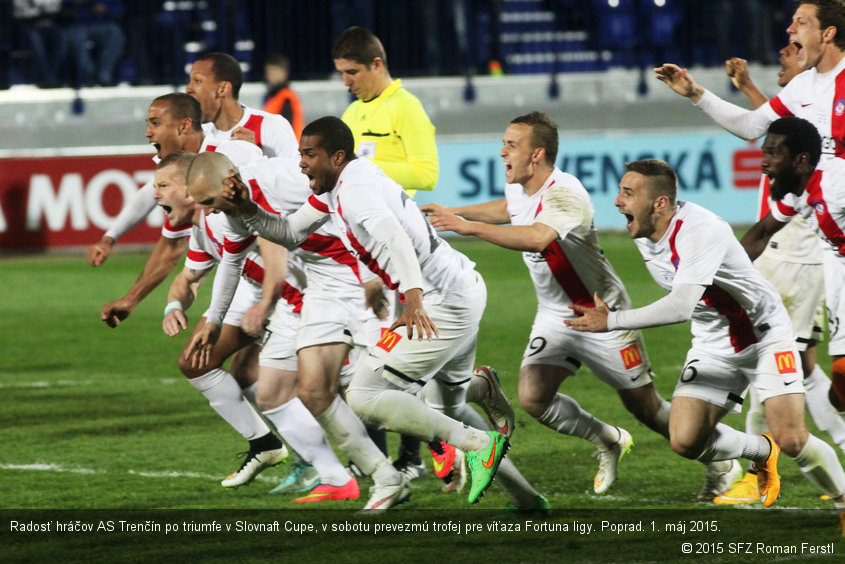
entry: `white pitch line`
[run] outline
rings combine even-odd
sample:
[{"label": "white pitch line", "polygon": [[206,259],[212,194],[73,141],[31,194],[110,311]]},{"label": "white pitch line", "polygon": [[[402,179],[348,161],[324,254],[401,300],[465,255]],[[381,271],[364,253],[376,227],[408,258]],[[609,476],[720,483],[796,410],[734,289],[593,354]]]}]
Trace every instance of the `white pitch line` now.
[{"label": "white pitch line", "polygon": [[42,381],[16,383],[12,384],[0,384],[0,389],[37,388],[60,387],[83,386],[91,385],[93,383],[89,380],[82,381],[70,380],[62,380],[54,382]]},{"label": "white pitch line", "polygon": [[[45,471],[49,472],[91,475],[99,474],[122,473],[122,472],[109,471],[101,469],[95,469],[63,466],[58,464],[46,463],[22,464],[14,464],[0,463],[0,469],[11,470]],[[179,478],[202,479],[218,481],[222,478],[217,475],[213,475],[191,472],[165,471],[149,471],[133,470],[131,469],[126,471],[127,474],[149,478]],[[271,483],[279,483],[281,479],[265,477],[260,475],[255,480]]]}]

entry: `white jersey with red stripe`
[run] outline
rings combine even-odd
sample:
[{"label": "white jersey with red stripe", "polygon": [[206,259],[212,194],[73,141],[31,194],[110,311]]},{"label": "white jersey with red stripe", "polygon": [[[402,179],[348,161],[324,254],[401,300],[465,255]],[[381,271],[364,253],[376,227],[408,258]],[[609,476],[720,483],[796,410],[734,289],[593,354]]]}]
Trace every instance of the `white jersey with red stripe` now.
[{"label": "white jersey with red stripe", "polygon": [[[243,166],[260,160],[264,158],[263,152],[254,144],[245,141],[237,140],[227,140],[214,146],[206,135],[200,148],[199,152],[211,151],[216,152],[226,155],[233,164],[237,167]],[[162,229],[162,236],[174,239],[191,236],[192,226],[190,223],[179,226],[172,226],[166,218]],[[155,205],[155,199],[152,204]]]},{"label": "white jersey with red stripe", "polygon": [[819,164],[807,184],[803,193],[799,196],[788,194],[772,208],[771,212],[774,218],[783,223],[798,217],[806,218],[810,227],[826,244],[841,261],[845,262],[845,160],[833,159]]},{"label": "white jersey with red stripe", "polygon": [[523,252],[523,259],[529,271],[536,290],[539,311],[552,312],[566,319],[575,318],[572,304],[594,306],[593,296],[596,291],[612,309],[630,308],[630,301],[622,283],[600,247],[593,219],[594,211],[589,195],[577,178],[555,168],[541,188],[531,196],[526,195],[521,184],[509,184],[504,187],[507,207],[513,225],[530,225],[536,222],[549,226],[558,233],[558,237],[541,252]]},{"label": "white jersey with red stripe", "polygon": [[744,139],[756,139],[765,135],[770,123],[780,117],[795,116],[808,120],[816,127],[822,139],[822,160],[845,155],[845,61],[844,57],[833,69],[825,73],[820,73],[814,68],[804,71],[792,79],[777,95],[755,110],[745,109],[723,100],[706,89],[696,105],[725,129]]},{"label": "white jersey with red stripe", "polygon": [[825,73],[819,73],[815,67],[801,73],[792,79],[778,94],[761,107],[772,122],[779,117],[796,116],[805,119],[815,125],[822,138],[822,160],[839,156],[845,156],[845,98],[845,57],[833,69]]},{"label": "white jersey with red stripe", "polygon": [[656,282],[669,292],[675,284],[690,284],[706,286],[706,290],[694,309],[691,319],[693,345],[727,354],[741,351],[753,344],[783,337],[785,331],[789,333],[788,340],[794,340],[788,315],[775,288],[756,270],[728,224],[710,211],[693,203],[679,201],[677,209],[664,236],[656,243],[644,237],[635,240],[650,273]]},{"label": "white jersey with red stripe", "polygon": [[[421,288],[424,294],[433,291],[446,292],[473,270],[474,264],[465,256],[454,249],[435,232],[413,198],[391,179],[375,164],[365,159],[355,159],[348,163],[341,172],[335,186],[323,199],[312,196],[308,201],[313,208],[329,215],[347,248],[389,287],[403,292],[411,288]],[[415,256],[405,256],[394,236],[400,230],[405,231]],[[419,271],[410,263],[419,263]]]},{"label": "white jersey with red stripe", "polygon": [[298,158],[298,143],[292,127],[288,121],[280,115],[268,113],[241,105],[244,113],[239,122],[228,131],[221,131],[211,122],[201,124],[208,144],[213,147],[231,139],[232,132],[239,127],[243,127],[255,133],[255,143],[267,157],[281,157]]},{"label": "white jersey with red stripe", "polygon": [[[763,254],[772,259],[790,263],[822,265],[822,246],[819,239],[802,217],[798,216],[786,226],[772,236]],[[768,176],[762,175],[760,185],[758,207],[758,220],[768,214],[773,204],[770,199],[769,180]]]},{"label": "white jersey with red stripe", "polygon": [[[308,280],[308,292],[322,292],[341,299],[346,296],[359,297],[363,295],[361,283],[373,277],[362,272],[362,264],[347,250],[334,227],[329,222],[313,233],[293,251],[305,263]],[[300,208],[312,194],[308,184],[308,179],[299,169],[298,160],[279,157],[238,168],[242,179],[250,189],[250,198],[268,212],[288,214]]]},{"label": "white jersey with red stripe", "polygon": [[[264,263],[258,248],[256,236],[242,229],[239,224],[233,223],[222,213],[207,214],[203,212],[200,217],[199,225],[192,226],[188,252],[185,263],[186,267],[199,270],[207,270],[225,261],[241,263],[240,274],[242,281],[260,287],[264,279]],[[281,298],[277,304],[285,303],[290,312],[298,313],[302,304],[303,282],[302,266],[298,259],[289,256],[287,272],[281,292]],[[221,275],[219,271],[215,279]]]}]

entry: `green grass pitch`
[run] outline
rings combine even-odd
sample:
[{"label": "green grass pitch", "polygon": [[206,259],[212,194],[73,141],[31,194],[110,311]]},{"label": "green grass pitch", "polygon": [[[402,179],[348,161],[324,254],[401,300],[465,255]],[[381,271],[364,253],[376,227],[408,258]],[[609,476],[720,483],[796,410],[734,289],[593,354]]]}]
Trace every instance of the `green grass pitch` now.
[{"label": "green grass pitch", "polygon": [[[116,254],[103,267],[92,269],[80,255],[14,256],[0,260],[2,291],[0,303],[0,471],[0,536],[7,557],[20,562],[46,556],[75,561],[97,544],[98,561],[196,560],[247,561],[278,559],[282,553],[302,561],[369,561],[495,558],[502,562],[739,561],[776,558],[780,561],[838,558],[829,554],[774,555],[728,543],[830,543],[838,554],[843,550],[831,501],[824,501],[788,458],[782,456],[783,493],[774,511],[757,506],[719,508],[693,501],[704,479],[704,466],[673,454],[665,440],[642,425],[624,410],[615,393],[583,369],[561,387],[588,411],[633,433],[636,445],[622,463],[618,480],[605,497],[592,494],[592,479],[598,465],[589,442],[557,434],[535,422],[518,407],[516,383],[521,356],[536,308],[535,294],[519,254],[476,241],[453,239],[453,244],[472,259],[488,284],[488,304],[479,335],[477,363],[496,367],[518,416],[510,457],[555,510],[548,524],[568,524],[569,531],[526,530],[525,520],[508,521],[497,531],[488,530],[508,498],[494,485],[478,506],[468,506],[465,497],[441,493],[438,479],[417,480],[411,501],[387,517],[362,521],[349,511],[363,506],[370,480],[361,480],[362,500],[302,507],[266,493],[288,473],[284,465],[265,471],[251,486],[228,492],[218,482],[240,464],[245,442],[209,408],[204,398],[181,377],[175,362],[186,337],[167,338],[159,326],[168,283],[156,290],[118,329],[109,329],[98,319],[101,305],[122,295],[140,273],[146,254]],[[481,523],[483,531],[365,532],[268,532],[174,533],[131,531],[60,533],[15,532],[10,521],[64,521],[130,521],[229,522],[288,522],[368,525],[417,520],[428,525]],[[669,399],[691,338],[686,324],[645,331],[645,338],[659,393]],[[602,244],[637,306],[661,297],[628,234],[602,233]],[[655,532],[599,532],[601,521],[656,523]],[[666,523],[708,528],[696,520],[717,522],[718,531],[667,531]],[[188,316],[194,322],[208,299],[209,283]],[[725,421],[742,428],[744,416],[732,415]],[[577,522],[593,524],[592,533],[577,532]],[[682,541],[693,542],[693,555],[681,553]],[[821,348],[822,367],[830,366],[825,348]]]}]

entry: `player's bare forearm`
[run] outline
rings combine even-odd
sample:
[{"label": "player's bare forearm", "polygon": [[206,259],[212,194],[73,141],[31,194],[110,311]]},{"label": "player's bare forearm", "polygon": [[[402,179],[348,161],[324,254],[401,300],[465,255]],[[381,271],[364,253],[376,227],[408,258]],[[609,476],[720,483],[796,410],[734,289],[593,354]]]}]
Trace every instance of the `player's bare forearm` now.
[{"label": "player's bare forearm", "polygon": [[421,206],[422,211],[429,215],[436,212],[442,212],[454,214],[468,220],[482,222],[492,224],[505,224],[510,223],[510,217],[508,213],[505,198],[484,203],[464,206],[450,207],[443,206],[435,203]]},{"label": "player's bare forearm", "polygon": [[750,228],[748,232],[741,238],[740,242],[752,261],[756,260],[764,251],[771,237],[778,231],[783,228],[785,224],[778,221],[769,213]]},{"label": "player's bare forearm", "polygon": [[166,279],[186,251],[188,238],[173,239],[165,237],[160,237],[147,261],[141,274],[124,297],[137,305],[159,285]]},{"label": "player's bare forearm", "polygon": [[501,225],[494,225],[477,222],[469,222],[468,234],[475,236],[502,247],[518,251],[541,252],[553,241],[557,238],[557,232],[545,224],[537,223],[525,226]]}]

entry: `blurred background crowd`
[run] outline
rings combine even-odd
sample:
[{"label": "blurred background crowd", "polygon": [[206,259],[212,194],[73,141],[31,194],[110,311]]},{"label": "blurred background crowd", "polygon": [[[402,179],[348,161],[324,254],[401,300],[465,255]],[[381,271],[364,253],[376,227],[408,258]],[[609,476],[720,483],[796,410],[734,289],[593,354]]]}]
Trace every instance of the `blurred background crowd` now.
[{"label": "blurred background crowd", "polygon": [[438,76],[602,71],[612,67],[647,68],[667,60],[687,66],[718,66],[729,56],[739,56],[761,64],[775,63],[778,49],[783,46],[794,0],[249,0],[0,0],[0,89],[23,83],[45,88],[127,84],[184,84],[186,69],[200,53],[217,50],[233,54],[242,64],[247,82],[264,80],[263,64],[274,54],[284,53],[289,57],[292,80],[326,79],[332,70],[330,49],[335,38],[349,25],[366,26],[382,39],[389,54],[393,76]]}]

